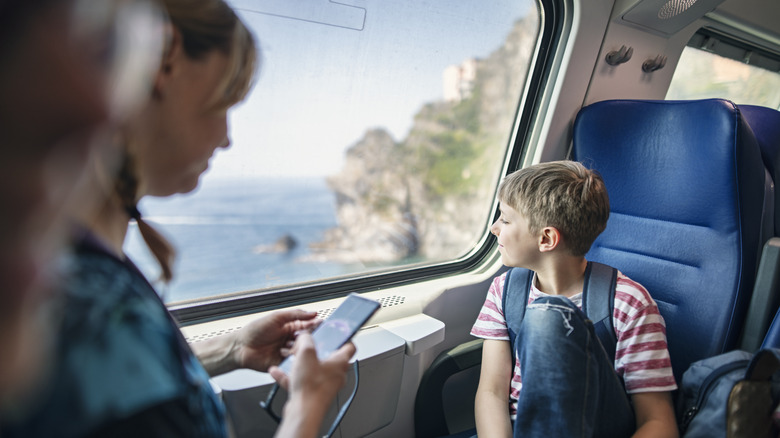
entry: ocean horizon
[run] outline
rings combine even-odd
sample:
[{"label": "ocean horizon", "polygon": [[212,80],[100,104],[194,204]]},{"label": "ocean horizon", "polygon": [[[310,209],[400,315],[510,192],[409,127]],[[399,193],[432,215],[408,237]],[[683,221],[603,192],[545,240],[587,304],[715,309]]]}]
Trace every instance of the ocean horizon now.
[{"label": "ocean horizon", "polygon": [[[321,241],[326,230],[337,226],[334,195],[328,187],[324,177],[296,178],[277,177],[249,179],[216,179],[208,181],[191,194],[162,198],[144,198],[138,206],[145,219],[168,238],[177,250],[173,281],[168,285],[153,281],[160,276],[159,266],[146,247],[135,224],[131,224],[125,244],[125,251],[157,288],[164,300],[170,303],[225,294],[249,291],[341,275],[356,269],[344,264],[311,260],[309,245]],[[297,244],[287,251],[267,252],[268,248],[285,236],[290,236]]]}]

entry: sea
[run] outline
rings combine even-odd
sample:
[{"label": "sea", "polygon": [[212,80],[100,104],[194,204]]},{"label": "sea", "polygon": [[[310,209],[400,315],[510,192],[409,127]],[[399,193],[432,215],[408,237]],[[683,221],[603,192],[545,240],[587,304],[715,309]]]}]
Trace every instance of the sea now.
[{"label": "sea", "polygon": [[[224,179],[205,180],[195,193],[164,198],[144,198],[138,206],[144,218],[170,240],[177,251],[173,280],[168,286],[159,281],[153,281],[164,300],[170,303],[262,289],[342,275],[361,268],[346,264],[311,260],[309,244],[321,241],[326,230],[337,226],[334,196],[323,178],[288,178]],[[159,278],[161,269],[144,244],[136,225],[132,222],[125,245],[125,251],[151,281]],[[262,251],[286,235],[292,237],[297,244],[290,251],[274,252]]]}]

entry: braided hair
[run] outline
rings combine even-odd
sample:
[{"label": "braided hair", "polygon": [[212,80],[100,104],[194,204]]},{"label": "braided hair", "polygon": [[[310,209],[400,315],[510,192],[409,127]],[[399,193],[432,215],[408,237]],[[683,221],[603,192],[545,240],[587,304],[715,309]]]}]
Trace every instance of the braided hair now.
[{"label": "braided hair", "polygon": [[151,252],[158,262],[161,268],[161,279],[168,284],[173,276],[172,266],[175,259],[175,250],[168,240],[159,232],[144,220],[137,206],[138,180],[136,176],[134,160],[130,154],[125,150],[118,176],[115,183],[115,190],[129,218],[135,220],[137,224],[142,237]]}]

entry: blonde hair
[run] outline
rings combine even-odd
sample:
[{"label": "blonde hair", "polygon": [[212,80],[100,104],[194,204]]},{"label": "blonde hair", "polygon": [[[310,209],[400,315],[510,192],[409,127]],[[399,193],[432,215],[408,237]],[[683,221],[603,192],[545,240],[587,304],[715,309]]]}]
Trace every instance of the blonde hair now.
[{"label": "blonde hair", "polygon": [[530,166],[519,170],[507,176],[500,184],[498,197],[500,202],[511,207],[520,213],[528,220],[529,230],[533,235],[539,233],[543,227],[552,226],[562,234],[567,248],[571,254],[579,256],[585,255],[598,235],[605,229],[610,211],[608,195],[602,178],[596,171],[585,168],[581,163],[573,161],[553,161]]},{"label": "blonde hair", "polygon": [[252,86],[258,62],[258,55],[254,38],[229,5],[222,0],[162,0],[172,24],[182,34],[182,45],[186,55],[194,59],[200,59],[214,50],[218,50],[228,57],[228,67],[225,75],[215,90],[211,103],[214,109],[226,109],[244,99]]},{"label": "blonde hair", "polygon": [[[217,86],[209,104],[211,110],[225,110],[244,99],[253,85],[253,81],[258,62],[257,50],[254,38],[229,5],[222,0],[161,0],[167,11],[169,20],[181,34],[184,53],[192,59],[201,59],[216,49],[228,57],[228,66],[224,76]],[[126,153],[115,187],[124,207],[131,219],[135,219],[142,237],[161,267],[161,279],[168,283],[173,277],[172,267],[175,256],[175,250],[165,237],[144,221],[136,205],[138,183],[136,170],[132,158]]]}]

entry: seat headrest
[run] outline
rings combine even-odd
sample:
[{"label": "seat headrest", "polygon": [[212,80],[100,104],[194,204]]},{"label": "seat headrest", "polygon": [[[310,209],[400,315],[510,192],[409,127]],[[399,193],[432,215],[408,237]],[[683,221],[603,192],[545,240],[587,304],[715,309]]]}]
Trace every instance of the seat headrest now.
[{"label": "seat headrest", "polygon": [[771,175],[776,180],[777,172],[780,171],[780,111],[770,108],[752,105],[739,105],[737,106],[753,132],[759,145],[764,162]]}]

